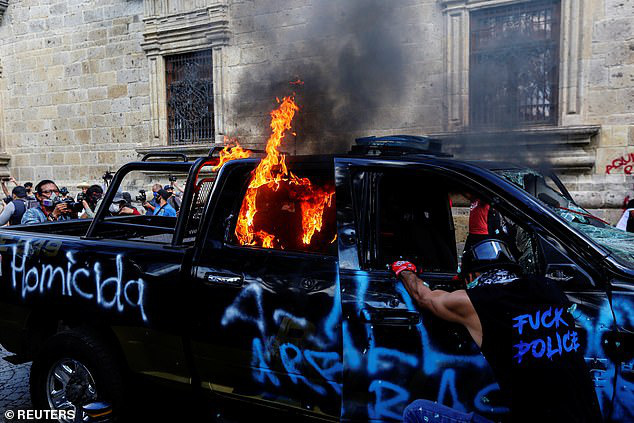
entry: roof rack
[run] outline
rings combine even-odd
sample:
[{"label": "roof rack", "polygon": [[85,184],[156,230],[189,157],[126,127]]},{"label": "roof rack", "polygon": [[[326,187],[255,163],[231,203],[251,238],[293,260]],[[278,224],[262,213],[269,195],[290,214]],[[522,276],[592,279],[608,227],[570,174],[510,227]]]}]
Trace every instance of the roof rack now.
[{"label": "roof rack", "polygon": [[145,154],[141,160],[142,161],[146,161],[150,158],[157,157],[171,158],[175,158],[182,159],[182,161],[186,162],[188,161],[188,157],[184,153],[168,152],[152,152]]},{"label": "roof rack", "polygon": [[[208,154],[209,157],[211,157],[216,153],[221,151],[226,147],[216,146],[211,148]],[[254,149],[248,148],[244,148],[244,150],[249,151],[253,153],[260,153],[264,154],[267,152],[264,150]]]},{"label": "roof rack", "polygon": [[378,137],[373,136],[357,138],[349,153],[357,155],[390,156],[396,156],[414,154],[421,154],[442,157],[450,157],[453,155],[442,152],[442,141],[440,140],[424,136],[402,135],[394,135],[390,136]]}]

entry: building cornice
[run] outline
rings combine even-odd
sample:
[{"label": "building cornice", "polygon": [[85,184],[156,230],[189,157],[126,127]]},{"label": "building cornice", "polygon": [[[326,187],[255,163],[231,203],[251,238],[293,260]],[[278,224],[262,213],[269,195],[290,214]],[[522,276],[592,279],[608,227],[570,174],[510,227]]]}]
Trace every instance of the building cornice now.
[{"label": "building cornice", "polygon": [[141,45],[148,55],[169,54],[173,52],[181,53],[185,50],[194,50],[219,46],[228,45],[230,33],[229,29],[228,6],[223,4],[217,4],[202,9],[158,16],[149,16],[143,19],[145,25],[144,40]]}]

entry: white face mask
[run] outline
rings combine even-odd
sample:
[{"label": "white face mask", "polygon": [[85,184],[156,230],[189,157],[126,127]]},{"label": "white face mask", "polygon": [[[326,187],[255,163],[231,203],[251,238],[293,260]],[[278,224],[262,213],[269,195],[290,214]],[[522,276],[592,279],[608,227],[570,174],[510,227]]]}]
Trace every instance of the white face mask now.
[{"label": "white face mask", "polygon": [[118,204],[111,204],[109,208],[109,211],[112,213],[119,213],[121,206]]}]

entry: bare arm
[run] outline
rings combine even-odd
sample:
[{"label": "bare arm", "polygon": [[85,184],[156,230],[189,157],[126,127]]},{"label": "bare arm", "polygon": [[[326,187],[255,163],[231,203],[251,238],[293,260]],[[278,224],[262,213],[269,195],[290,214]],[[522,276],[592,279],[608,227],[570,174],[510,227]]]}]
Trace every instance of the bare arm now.
[{"label": "bare arm", "polygon": [[451,292],[440,290],[432,290],[423,283],[423,281],[410,271],[404,271],[400,273],[400,278],[409,294],[420,307],[428,310],[441,319],[461,324],[466,327],[476,343],[480,346],[482,338],[482,331],[481,324],[473,306],[465,290],[459,290]]}]

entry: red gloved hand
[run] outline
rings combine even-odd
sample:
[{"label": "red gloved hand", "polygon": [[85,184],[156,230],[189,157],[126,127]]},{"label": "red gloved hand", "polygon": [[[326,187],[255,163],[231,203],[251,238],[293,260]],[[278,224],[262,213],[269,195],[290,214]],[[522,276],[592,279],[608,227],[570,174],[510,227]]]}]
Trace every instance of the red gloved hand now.
[{"label": "red gloved hand", "polygon": [[396,261],[391,264],[391,269],[395,274],[398,277],[403,270],[411,271],[415,273],[417,272],[417,270],[416,266],[412,263],[408,261]]}]

